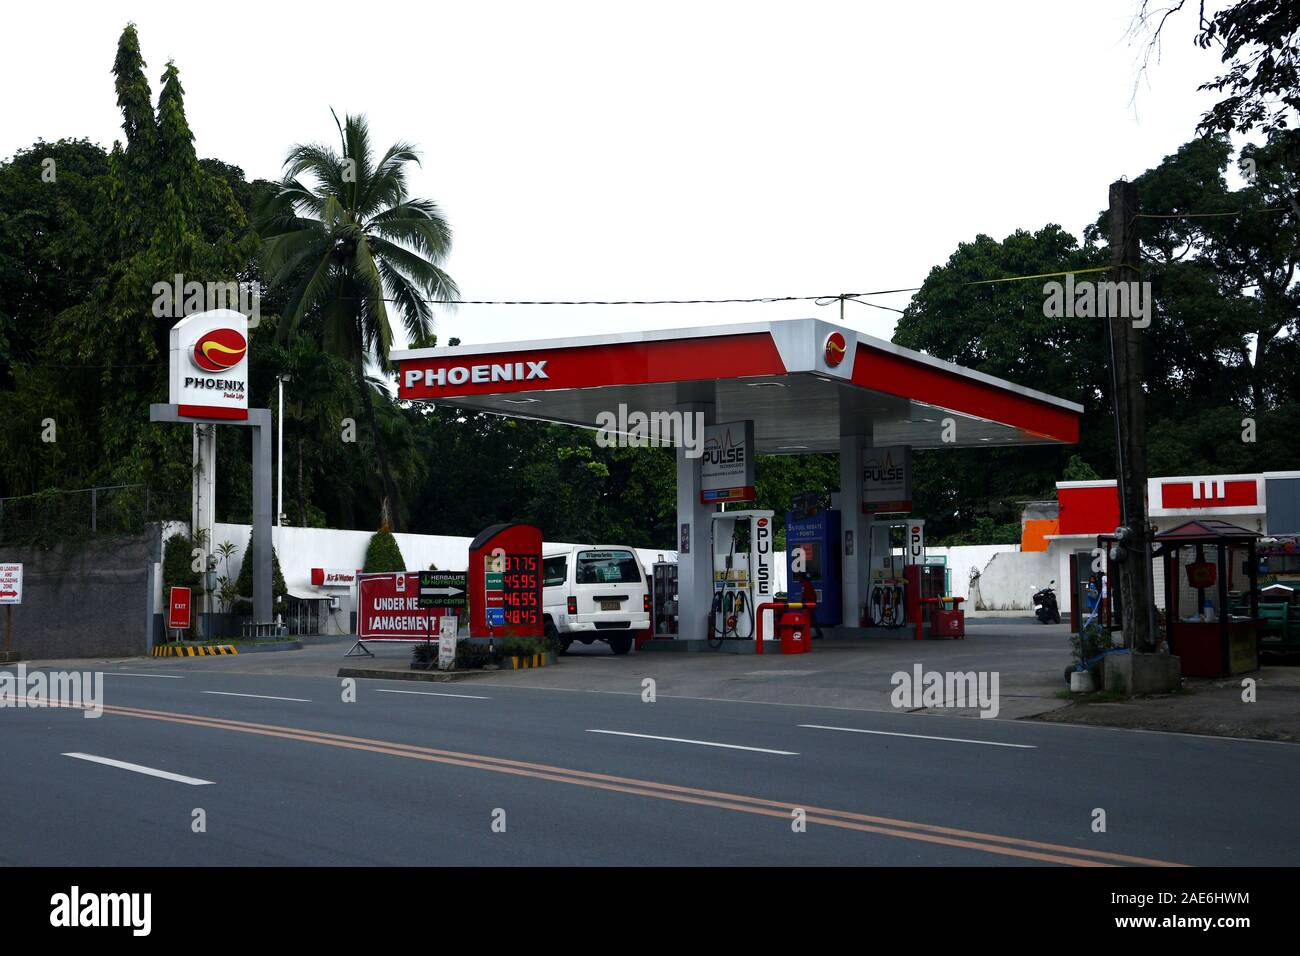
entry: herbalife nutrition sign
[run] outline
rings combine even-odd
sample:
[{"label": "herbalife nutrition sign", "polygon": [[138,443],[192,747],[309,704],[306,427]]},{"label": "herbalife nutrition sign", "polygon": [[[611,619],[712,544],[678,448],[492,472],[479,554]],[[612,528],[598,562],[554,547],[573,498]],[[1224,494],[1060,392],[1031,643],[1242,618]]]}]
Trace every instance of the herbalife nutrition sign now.
[{"label": "herbalife nutrition sign", "polygon": [[732,501],[750,501],[755,499],[754,433],[752,420],[705,426],[702,468],[701,503],[710,504]]}]

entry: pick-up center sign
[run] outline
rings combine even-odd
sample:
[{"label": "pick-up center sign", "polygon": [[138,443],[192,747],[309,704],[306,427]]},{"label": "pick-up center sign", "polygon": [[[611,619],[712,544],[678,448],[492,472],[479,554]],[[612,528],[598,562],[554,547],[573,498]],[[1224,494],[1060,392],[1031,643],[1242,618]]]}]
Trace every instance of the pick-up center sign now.
[{"label": "pick-up center sign", "polygon": [[467,606],[468,585],[466,572],[420,571],[418,582],[418,607],[423,608],[461,608]]}]

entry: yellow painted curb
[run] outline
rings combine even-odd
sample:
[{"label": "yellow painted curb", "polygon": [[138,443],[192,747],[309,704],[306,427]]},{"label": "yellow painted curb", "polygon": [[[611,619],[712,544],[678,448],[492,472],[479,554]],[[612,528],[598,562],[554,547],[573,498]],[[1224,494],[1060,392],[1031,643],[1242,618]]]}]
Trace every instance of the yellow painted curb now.
[{"label": "yellow painted curb", "polygon": [[192,646],[160,645],[153,648],[152,656],[159,657],[175,656],[180,657],[230,655],[237,655],[239,651],[232,645],[208,645]]},{"label": "yellow painted curb", "polygon": [[545,654],[535,654],[526,656],[511,656],[512,664],[514,669],[531,669],[546,666]]}]

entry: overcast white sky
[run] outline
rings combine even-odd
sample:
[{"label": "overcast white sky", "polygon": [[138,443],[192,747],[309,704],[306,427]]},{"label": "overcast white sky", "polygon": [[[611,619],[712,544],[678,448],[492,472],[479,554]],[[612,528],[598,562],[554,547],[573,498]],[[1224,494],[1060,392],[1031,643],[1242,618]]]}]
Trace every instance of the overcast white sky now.
[{"label": "overcast white sky", "polygon": [[[1026,2],[607,2],[227,3],[27,3],[8,6],[0,82],[7,91],[0,157],[41,139],[83,135],[107,146],[122,135],[110,71],[121,27],[136,21],[155,97],[167,59],[178,62],[198,154],[236,164],[251,178],[276,176],[290,143],[337,140],[329,109],[368,113],[379,150],[400,137],[415,142],[425,155],[412,192],[441,203],[457,236],[447,267],[468,299],[648,299],[815,295],[916,285],[963,240],[1058,222],[1077,235],[1104,205],[1111,180],[1139,175],[1188,139],[1211,98],[1195,88],[1218,71],[1217,56],[1192,45],[1193,13],[1172,21],[1162,58],[1134,94],[1140,48],[1125,37],[1137,0],[1030,0]],[[476,342],[833,313],[797,303],[735,306],[585,307],[463,307],[439,315],[439,334]],[[892,314],[851,304],[845,317],[862,330],[888,338]],[[902,308],[906,294],[876,300]]]}]

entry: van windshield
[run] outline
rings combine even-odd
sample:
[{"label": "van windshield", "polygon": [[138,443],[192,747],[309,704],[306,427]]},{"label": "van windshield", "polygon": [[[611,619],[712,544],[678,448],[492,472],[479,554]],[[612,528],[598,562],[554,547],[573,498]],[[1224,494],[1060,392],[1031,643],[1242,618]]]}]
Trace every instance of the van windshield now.
[{"label": "van windshield", "polygon": [[641,573],[637,558],[632,552],[624,550],[580,551],[577,560],[575,579],[577,584],[640,583]]}]

